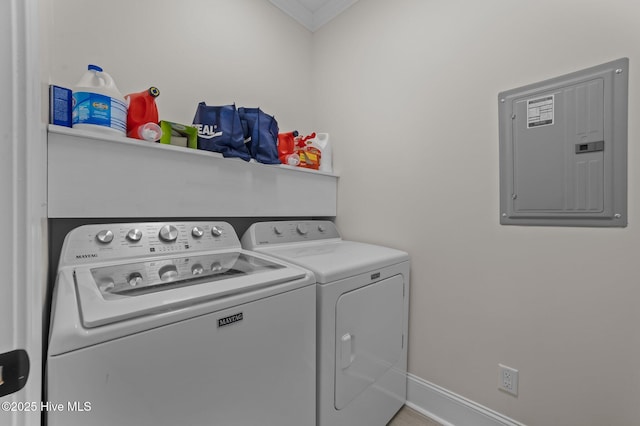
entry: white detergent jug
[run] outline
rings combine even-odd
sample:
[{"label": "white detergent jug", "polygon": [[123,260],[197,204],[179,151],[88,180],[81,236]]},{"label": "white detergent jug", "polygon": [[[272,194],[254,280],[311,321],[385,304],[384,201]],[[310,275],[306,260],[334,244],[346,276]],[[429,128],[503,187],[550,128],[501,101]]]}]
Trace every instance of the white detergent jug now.
[{"label": "white detergent jug", "polygon": [[332,151],[331,146],[329,140],[329,133],[317,133],[315,138],[313,142],[321,151],[322,155],[320,163],[319,170],[330,173],[332,172]]},{"label": "white detergent jug", "polygon": [[87,70],[73,90],[73,101],[72,124],[73,128],[78,128],[102,131],[108,133],[126,136],[127,110],[127,105],[124,98],[117,88],[112,77],[96,65],[89,65]]}]

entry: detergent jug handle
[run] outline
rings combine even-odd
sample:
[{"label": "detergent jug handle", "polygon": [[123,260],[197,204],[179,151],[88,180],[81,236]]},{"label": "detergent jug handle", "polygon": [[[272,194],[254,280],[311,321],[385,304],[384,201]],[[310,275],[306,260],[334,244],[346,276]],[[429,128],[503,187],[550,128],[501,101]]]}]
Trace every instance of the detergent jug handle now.
[{"label": "detergent jug handle", "polygon": [[107,73],[103,71],[101,72],[99,72],[99,76],[101,77],[104,82],[104,86],[107,87],[113,88],[115,87],[115,83],[112,77]]}]

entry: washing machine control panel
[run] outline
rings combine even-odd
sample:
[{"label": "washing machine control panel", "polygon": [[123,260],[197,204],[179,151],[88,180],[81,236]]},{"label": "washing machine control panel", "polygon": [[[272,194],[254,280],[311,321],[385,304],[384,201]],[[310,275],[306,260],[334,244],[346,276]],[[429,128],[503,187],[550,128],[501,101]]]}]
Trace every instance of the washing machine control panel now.
[{"label": "washing machine control panel", "polygon": [[207,250],[240,249],[240,242],[232,226],[225,222],[148,222],[144,223],[119,223],[82,226],[71,231],[64,242],[62,261],[69,264],[83,264],[104,261],[169,254],[182,255]]},{"label": "washing machine control panel", "polygon": [[122,296],[134,296],[207,282],[218,281],[234,277],[283,268],[283,266],[236,251],[207,254],[159,258],[128,263],[121,263],[114,265],[91,267],[90,272],[99,291],[105,300],[116,299]]},{"label": "washing machine control panel", "polygon": [[334,223],[329,221],[284,221],[264,222],[254,223],[243,237],[243,241],[247,238],[254,240],[256,246],[262,246],[276,244],[289,243],[340,238],[340,235]]}]

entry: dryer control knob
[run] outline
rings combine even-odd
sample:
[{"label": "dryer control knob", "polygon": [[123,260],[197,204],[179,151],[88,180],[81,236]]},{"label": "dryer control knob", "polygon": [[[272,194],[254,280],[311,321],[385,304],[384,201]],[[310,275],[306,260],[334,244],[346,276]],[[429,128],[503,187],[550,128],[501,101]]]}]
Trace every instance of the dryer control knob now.
[{"label": "dryer control knob", "polygon": [[106,244],[110,243],[113,240],[114,236],[113,232],[109,230],[102,230],[96,235],[96,239],[101,243]]},{"label": "dryer control knob", "polygon": [[138,229],[133,229],[129,230],[126,237],[129,241],[133,242],[137,242],[141,240],[142,236],[142,232]]},{"label": "dryer control knob", "polygon": [[273,228],[274,233],[278,235],[281,235],[283,232],[282,227],[278,225],[274,225]]},{"label": "dryer control knob", "polygon": [[318,228],[317,228],[319,232],[324,233],[326,231],[326,227],[325,226],[321,224],[322,225],[318,225]]},{"label": "dryer control knob", "polygon": [[223,233],[223,229],[217,226],[214,226],[211,231],[212,235],[215,237],[220,237]]},{"label": "dryer control knob", "polygon": [[215,261],[217,262],[213,262],[211,266],[211,271],[214,272],[218,272],[222,270],[223,268],[221,264],[222,263]]},{"label": "dryer control knob", "polygon": [[160,229],[159,234],[160,239],[166,242],[172,242],[176,240],[178,236],[178,230],[175,226],[169,225],[165,225]]},{"label": "dryer control knob", "polygon": [[191,232],[193,237],[198,238],[202,237],[204,235],[204,231],[201,227],[197,226],[193,228]]},{"label": "dryer control knob", "polygon": [[306,235],[308,232],[308,228],[306,224],[302,223],[299,223],[296,228],[297,232],[301,235]]},{"label": "dryer control knob", "polygon": [[142,283],[143,279],[142,275],[137,272],[135,272],[130,274],[127,281],[130,286],[134,287]]}]

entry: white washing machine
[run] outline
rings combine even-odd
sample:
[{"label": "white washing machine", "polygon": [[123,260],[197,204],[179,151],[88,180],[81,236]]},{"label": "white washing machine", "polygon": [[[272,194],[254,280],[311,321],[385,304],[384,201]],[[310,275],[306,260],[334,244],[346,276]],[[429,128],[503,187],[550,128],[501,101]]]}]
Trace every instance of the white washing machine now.
[{"label": "white washing machine", "polygon": [[261,222],[252,225],[241,239],[244,248],[269,255],[311,270],[317,279],[318,391],[317,426],[385,426],[406,401],[409,279],[410,261],[407,253],[390,248],[343,240],[334,224],[329,221],[284,221],[280,222]]},{"label": "white washing machine", "polygon": [[234,229],[226,222],[180,222],[176,223],[137,223],[82,226],[71,231],[64,240],[52,304],[52,319],[46,369],[47,426],[187,426],[314,425],[316,396],[315,281],[311,272],[264,255],[243,251]]}]

